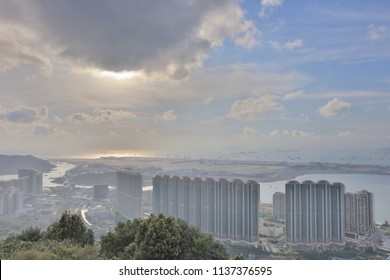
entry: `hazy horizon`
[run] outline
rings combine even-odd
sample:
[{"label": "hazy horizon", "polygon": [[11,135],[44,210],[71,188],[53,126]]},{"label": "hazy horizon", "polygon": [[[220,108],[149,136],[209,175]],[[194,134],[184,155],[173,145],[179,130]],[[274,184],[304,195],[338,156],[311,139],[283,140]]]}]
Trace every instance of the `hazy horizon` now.
[{"label": "hazy horizon", "polygon": [[[228,157],[235,153],[258,153],[257,158],[267,160],[279,151],[298,150],[301,158],[337,158],[345,152],[351,155],[371,154],[390,147],[390,12],[390,3],[384,0],[364,1],[299,1],[286,0],[140,1],[72,1],[7,0],[0,2],[0,154],[30,154],[45,158],[84,156],[137,156]],[[385,162],[390,162],[388,149]]]}]

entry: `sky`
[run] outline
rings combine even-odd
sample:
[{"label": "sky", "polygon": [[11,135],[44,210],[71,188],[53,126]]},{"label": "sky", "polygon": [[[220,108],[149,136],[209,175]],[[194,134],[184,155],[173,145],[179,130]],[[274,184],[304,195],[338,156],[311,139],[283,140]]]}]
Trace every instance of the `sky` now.
[{"label": "sky", "polygon": [[0,0],[0,154],[31,154],[42,157],[56,157],[122,155],[152,156],[157,155],[200,156],[245,152],[294,151],[337,154],[341,151],[373,151],[390,147],[390,2],[386,0],[359,1],[355,0],[304,1],[300,0],[135,0],[131,1],[113,0]]}]

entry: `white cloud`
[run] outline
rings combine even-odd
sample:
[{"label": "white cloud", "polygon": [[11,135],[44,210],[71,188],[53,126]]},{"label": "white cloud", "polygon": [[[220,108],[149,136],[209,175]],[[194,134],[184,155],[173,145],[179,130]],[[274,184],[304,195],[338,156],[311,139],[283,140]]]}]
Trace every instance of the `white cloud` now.
[{"label": "white cloud", "polygon": [[315,134],[311,132],[307,132],[299,130],[293,130],[292,132],[291,130],[291,135],[294,137],[306,137],[315,136]]},{"label": "white cloud", "polygon": [[278,130],[274,130],[269,133],[269,136],[274,137],[284,136],[299,137],[313,137],[316,135],[312,132],[307,132],[299,130],[291,130],[285,129],[282,131]]},{"label": "white cloud", "polygon": [[199,36],[211,43],[211,46],[221,46],[227,37],[233,38],[236,44],[248,48],[253,47],[256,43],[256,36],[259,32],[252,21],[245,19],[243,10],[232,3],[218,9],[216,9],[208,13],[200,27],[199,32]]},{"label": "white cloud", "polygon": [[294,99],[303,95],[304,93],[303,89],[298,91],[287,94],[282,98],[285,100],[289,100]]},{"label": "white cloud", "polygon": [[124,120],[131,120],[136,118],[136,115],[129,111],[121,110],[116,110],[96,108],[92,112],[92,114],[82,113],[84,112],[75,113],[67,117],[68,121],[76,123],[93,123],[97,124],[105,122],[118,122]]},{"label": "white cloud", "polygon": [[273,9],[279,7],[283,5],[284,0],[261,0],[261,8],[259,14],[259,16],[263,18],[268,16],[268,12]]},{"label": "white cloud", "polygon": [[213,97],[209,97],[205,100],[205,104],[207,105],[211,105],[209,104],[215,99]]},{"label": "white cloud", "polygon": [[249,127],[245,127],[244,129],[243,127],[243,135],[244,137],[248,137],[255,136],[257,133],[258,132],[254,129]]},{"label": "white cloud", "polygon": [[347,131],[342,132],[338,133],[338,136],[340,137],[344,137],[353,136],[357,134],[352,132],[351,132],[347,130]]},{"label": "white cloud", "polygon": [[368,38],[371,40],[378,40],[382,39],[386,37],[387,29],[388,29],[387,26],[383,25],[379,25],[371,24],[368,26]]},{"label": "white cloud", "polygon": [[166,121],[172,121],[177,120],[178,116],[174,113],[174,110],[169,110],[165,112],[158,118],[163,120]]},{"label": "white cloud", "polygon": [[133,113],[129,111],[121,110],[115,110],[107,109],[95,108],[92,112],[98,117],[98,121],[110,121],[115,122],[120,120],[129,119],[135,119],[136,115]]},{"label": "white cloud", "polygon": [[325,105],[318,108],[320,114],[324,117],[331,117],[347,112],[351,106],[349,103],[340,101],[338,98],[334,98],[334,99],[330,101],[326,104]]},{"label": "white cloud", "polygon": [[278,97],[271,95],[265,95],[260,97],[251,97],[246,99],[238,100],[231,106],[229,112],[227,116],[233,119],[244,120],[255,120],[260,118],[262,113],[269,111],[275,111],[282,110],[283,106],[278,103]]},{"label": "white cloud", "polygon": [[297,39],[295,40],[286,42],[283,47],[287,49],[290,50],[302,47],[303,45],[303,40],[301,39]]},{"label": "white cloud", "polygon": [[79,123],[90,122],[90,123],[94,122],[94,117],[91,115],[85,113],[79,112],[80,113],[75,113],[67,117],[69,118],[67,118],[70,122]]},{"label": "white cloud", "polygon": [[272,133],[271,131],[269,135],[273,137],[278,136],[280,135],[280,131],[278,130],[273,130]]},{"label": "white cloud", "polygon": [[289,41],[282,44],[280,42],[274,41],[269,41],[269,43],[273,49],[280,51],[281,50],[292,50],[303,47],[304,43],[302,39],[294,39],[296,40]]}]

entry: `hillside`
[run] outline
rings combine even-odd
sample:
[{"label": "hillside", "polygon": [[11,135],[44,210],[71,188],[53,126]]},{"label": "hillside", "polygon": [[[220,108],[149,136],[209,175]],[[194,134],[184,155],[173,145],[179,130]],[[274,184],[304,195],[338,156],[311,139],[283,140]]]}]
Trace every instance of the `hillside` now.
[{"label": "hillside", "polygon": [[45,160],[40,159],[30,155],[22,156],[24,155],[0,155],[0,175],[13,174],[17,174],[19,168],[30,168],[38,170],[42,172],[49,172],[55,165]]}]

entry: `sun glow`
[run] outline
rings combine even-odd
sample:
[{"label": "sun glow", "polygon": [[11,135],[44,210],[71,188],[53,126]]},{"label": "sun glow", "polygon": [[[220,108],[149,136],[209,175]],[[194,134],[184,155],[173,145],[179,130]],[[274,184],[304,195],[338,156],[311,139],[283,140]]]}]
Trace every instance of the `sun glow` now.
[{"label": "sun glow", "polygon": [[132,71],[122,71],[118,72],[110,71],[101,71],[99,74],[99,76],[104,78],[108,77],[109,78],[113,78],[119,80],[131,79],[134,78],[137,74],[136,72]]},{"label": "sun glow", "polygon": [[128,151],[114,151],[100,152],[89,154],[84,156],[84,158],[92,158],[90,159],[99,158],[108,158],[113,157],[111,158],[118,157],[116,158],[127,157],[151,157],[155,155],[151,152],[147,151],[143,151],[139,150],[140,151],[133,150],[135,151],[130,151],[126,150]]}]

